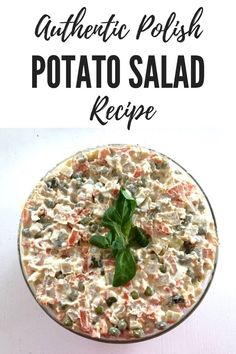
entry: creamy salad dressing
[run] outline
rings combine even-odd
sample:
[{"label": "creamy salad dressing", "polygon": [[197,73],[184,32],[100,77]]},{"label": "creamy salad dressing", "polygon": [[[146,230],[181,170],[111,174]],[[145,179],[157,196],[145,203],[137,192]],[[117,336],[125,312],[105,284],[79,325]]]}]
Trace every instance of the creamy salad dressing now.
[{"label": "creamy salad dressing", "polygon": [[[214,267],[218,242],[213,217],[205,197],[200,189],[189,175],[171,160],[153,151],[136,146],[124,145],[120,146],[108,146],[80,152],[57,166],[38,183],[25,205],[22,215],[20,231],[20,240],[21,260],[26,278],[40,304],[50,310],[53,316],[65,326],[77,332],[100,338],[118,338],[123,339],[138,338],[164,330],[181,319],[190,308],[192,308],[202,294],[207,280],[210,276]],[[137,271],[135,276],[126,286],[112,287],[115,263],[110,250],[97,248],[89,243],[89,238],[97,233],[104,235],[108,230],[101,225],[101,218],[108,207],[112,205],[121,187],[125,188],[138,203],[133,219],[133,223],[144,230],[150,241],[147,247],[134,250],[137,263]]]}]

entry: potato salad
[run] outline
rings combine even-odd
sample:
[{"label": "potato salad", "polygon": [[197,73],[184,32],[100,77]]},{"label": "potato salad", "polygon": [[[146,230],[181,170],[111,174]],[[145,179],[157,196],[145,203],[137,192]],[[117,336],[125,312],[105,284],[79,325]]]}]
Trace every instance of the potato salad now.
[{"label": "potato salad", "polygon": [[19,241],[20,258],[24,276],[38,302],[54,319],[65,327],[86,337],[109,341],[128,341],[144,339],[164,332],[184,318],[195,306],[203,294],[214,273],[218,244],[215,221],[207,199],[198,185],[189,174],[169,158],[152,150],[132,145],[109,145],[81,151],[59,164],[52,170],[37,184],[24,206],[20,222]]}]

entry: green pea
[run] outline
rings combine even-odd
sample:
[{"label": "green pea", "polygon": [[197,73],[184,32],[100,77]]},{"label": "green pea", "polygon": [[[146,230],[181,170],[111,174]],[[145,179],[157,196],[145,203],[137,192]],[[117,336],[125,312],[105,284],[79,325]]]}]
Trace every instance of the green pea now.
[{"label": "green pea", "polygon": [[83,183],[82,182],[80,178],[78,177],[80,179],[77,179],[73,180],[73,188],[77,190],[81,187]]},{"label": "green pea", "polygon": [[73,323],[73,322],[69,316],[67,314],[64,319],[63,324],[68,327],[72,327]]},{"label": "green pea", "polygon": [[106,300],[107,305],[110,307],[113,303],[117,302],[117,298],[112,296],[113,297],[110,297],[107,299]]},{"label": "green pea", "polygon": [[30,232],[29,228],[24,228],[22,231],[22,235],[26,237],[29,237],[30,236]]},{"label": "green pea", "polygon": [[144,295],[147,296],[152,296],[153,294],[153,289],[152,288],[148,286],[145,290]]},{"label": "green pea", "polygon": [[54,208],[55,206],[55,202],[51,199],[45,199],[44,204],[45,202],[45,205],[49,208]]},{"label": "green pea", "polygon": [[135,300],[139,298],[139,295],[138,291],[134,290],[131,292],[131,297]]},{"label": "green pea", "polygon": [[105,198],[102,194],[99,194],[98,197],[99,202],[102,203],[104,202]]},{"label": "green pea", "polygon": [[60,302],[60,304],[59,305],[61,310],[66,310],[68,308],[68,304],[67,304]]},{"label": "green pea", "polygon": [[145,187],[147,186],[147,182],[145,178],[143,177],[141,178],[142,186]]},{"label": "green pea", "polygon": [[78,295],[78,291],[75,289],[70,289],[72,290],[68,293],[67,298],[71,301],[75,301],[77,299]]},{"label": "green pea", "polygon": [[90,267],[93,268],[102,268],[103,264],[102,260],[100,259],[96,259],[94,256],[93,258],[92,256],[91,261]]},{"label": "green pea", "polygon": [[162,164],[162,161],[159,161],[154,163],[155,165],[156,170],[157,169],[160,169]]},{"label": "green pea", "polygon": [[161,273],[166,273],[167,269],[165,265],[161,265],[159,269]]},{"label": "green pea", "polygon": [[101,172],[100,170],[101,175],[107,175],[109,171],[109,170],[105,165],[101,170]]},{"label": "green pea", "polygon": [[183,225],[178,225],[175,227],[177,231],[183,231],[185,228],[185,226]]},{"label": "green pea", "polygon": [[57,271],[55,274],[55,278],[58,279],[62,279],[66,276],[60,271]]},{"label": "green pea", "polygon": [[95,309],[96,314],[98,315],[102,315],[104,313],[104,309],[103,306],[97,306]]},{"label": "green pea", "polygon": [[98,225],[96,224],[92,224],[92,226],[91,224],[89,228],[90,232],[92,232],[93,233],[97,231],[98,227]]},{"label": "green pea", "polygon": [[85,290],[85,286],[82,281],[79,281],[78,284],[78,289],[80,292],[84,292]]},{"label": "green pea", "polygon": [[157,204],[155,208],[156,213],[157,212],[161,212],[162,211],[162,207],[161,204]]},{"label": "green pea", "polygon": [[71,179],[77,179],[81,177],[81,173],[75,172],[75,170],[71,176]]},{"label": "green pea", "polygon": [[85,207],[85,203],[83,202],[78,202],[77,205],[77,207],[83,209]]},{"label": "green pea", "polygon": [[159,322],[158,322],[156,326],[158,328],[156,329],[162,330],[166,329],[167,325],[165,321],[161,321]]},{"label": "green pea", "polygon": [[144,337],[144,333],[143,329],[134,329],[133,331],[133,335],[138,338],[142,337],[143,335]]},{"label": "green pea", "polygon": [[82,218],[79,223],[83,225],[87,225],[91,220],[92,218],[89,216]]},{"label": "green pea", "polygon": [[86,157],[85,156],[81,154],[81,155],[78,156],[77,160],[79,163],[83,163],[87,161]]},{"label": "green pea", "polygon": [[45,224],[49,224],[46,226],[48,226],[52,223],[52,219],[45,215],[41,215],[43,216],[40,216],[40,223]]},{"label": "green pea", "polygon": [[173,299],[171,300],[173,304],[178,304],[186,302],[185,301],[183,296],[181,295],[175,295],[171,298]]},{"label": "green pea", "polygon": [[183,247],[182,248],[185,253],[186,254],[190,254],[194,249],[194,245],[188,241],[184,241]]},{"label": "green pea", "polygon": [[70,201],[75,204],[77,204],[77,195],[78,194],[74,193],[70,195]]},{"label": "green pea", "polygon": [[198,229],[198,235],[206,235],[207,231],[207,230],[206,226],[200,226]]},{"label": "green pea", "polygon": [[192,215],[187,215],[184,220],[183,223],[183,225],[187,226],[192,220]]},{"label": "green pea", "polygon": [[122,319],[118,322],[118,326],[119,330],[123,331],[124,330],[126,329],[128,325],[126,321],[123,319]]},{"label": "green pea", "polygon": [[165,169],[165,168],[169,167],[168,161],[164,160],[163,160],[161,164],[161,169]]},{"label": "green pea", "polygon": [[58,186],[59,190],[66,195],[67,195],[69,186],[66,182],[61,181]]},{"label": "green pea", "polygon": [[201,212],[203,212],[205,209],[205,207],[203,203],[202,205],[201,201],[198,206],[198,210]]},{"label": "green pea", "polygon": [[109,329],[109,333],[110,335],[118,337],[120,334],[121,333],[119,329],[115,327],[110,327]]},{"label": "green pea", "polygon": [[48,187],[48,188],[52,189],[56,189],[58,187],[59,183],[58,179],[54,177],[53,178],[47,181],[46,182],[46,183]]}]

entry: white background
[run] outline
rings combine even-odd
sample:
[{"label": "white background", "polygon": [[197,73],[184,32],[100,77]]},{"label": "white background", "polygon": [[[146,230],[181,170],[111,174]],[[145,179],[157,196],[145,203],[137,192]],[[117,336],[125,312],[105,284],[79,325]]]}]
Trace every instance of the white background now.
[{"label": "white background", "polygon": [[[236,298],[235,275],[235,234],[233,224],[235,217],[235,205],[232,192],[235,175],[230,177],[231,168],[230,159],[227,155],[230,147],[226,145],[226,137],[217,129],[201,130],[189,129],[176,133],[176,130],[162,130],[151,132],[146,135],[141,132],[132,134],[124,133],[120,135],[114,130],[94,129],[67,130],[14,129],[10,130],[0,130],[0,166],[2,167],[0,177],[0,208],[1,222],[0,255],[1,264],[0,271],[1,296],[0,303],[0,333],[1,339],[0,354],[87,354],[94,353],[101,354],[105,352],[109,354],[142,354],[146,353],[171,354],[203,353],[214,354],[235,354],[236,350],[235,338],[236,320],[235,306]],[[143,343],[126,345],[112,345],[93,342],[79,337],[61,327],[47,316],[37,304],[30,293],[22,277],[17,254],[17,229],[22,205],[37,182],[45,173],[59,162],[82,148],[116,142],[136,143],[153,148],[168,155],[181,164],[195,177],[207,194],[215,212],[221,244],[216,274],[209,291],[197,310],[183,323],[177,328],[161,337]]]},{"label": "white background", "polygon": [[[233,2],[210,0],[203,2],[196,0],[136,1],[86,0],[80,2],[73,0],[67,2],[58,0],[22,1],[10,0],[1,2],[1,16],[0,27],[1,39],[0,74],[1,102],[0,127],[16,128],[29,127],[36,129],[0,130],[0,220],[1,224],[0,249],[0,354],[73,354],[77,353],[140,354],[146,353],[171,354],[186,353],[236,354],[235,335],[236,331],[235,238],[235,152],[235,93],[236,65],[234,15]],[[193,315],[173,331],[159,338],[147,342],[124,346],[95,343],[77,336],[63,329],[43,313],[30,294],[21,275],[16,247],[18,223],[22,205],[34,186],[43,175],[57,163],[82,148],[102,143],[134,143],[153,148],[170,156],[185,167],[200,183],[211,201],[216,217],[221,241],[218,266],[214,281],[204,301]],[[46,58],[54,54],[59,56],[67,54],[76,55],[119,55],[121,62],[121,86],[116,89],[108,89],[104,70],[102,90],[94,87],[94,69],[91,65],[92,89],[63,88],[51,89],[46,85],[46,75],[41,76],[38,89],[31,89],[31,55],[41,55]],[[130,57],[135,54],[141,55],[145,61],[146,55],[166,55],[169,63],[168,75],[172,76],[177,55],[185,55],[187,64],[190,55],[201,55],[205,63],[205,82],[203,87],[198,89],[131,89],[126,82],[130,74],[127,63]],[[94,24],[107,20],[112,13],[116,13],[116,18],[130,27],[132,32],[124,41],[113,39],[105,44],[99,39],[82,40],[72,39],[63,44],[54,38],[48,42],[34,37],[34,28],[41,15],[48,13],[56,23],[66,20],[70,13],[77,13],[82,6],[87,6],[86,24]],[[164,22],[172,11],[176,11],[178,19],[187,25],[199,6],[204,6],[204,13],[200,22],[204,32],[198,40],[191,37],[181,44],[171,41],[167,44],[146,35],[139,41],[134,40],[135,30],[144,14],[155,14],[157,22]],[[112,105],[125,104],[130,100],[133,104],[155,105],[158,114],[150,121],[139,120],[132,123],[130,132],[126,130],[127,120],[110,121],[105,128],[84,130],[75,128],[101,128],[98,122],[89,122],[89,115],[97,95],[109,95]],[[38,130],[44,128],[74,128],[70,129]]]},{"label": "white background", "polygon": [[[5,49],[2,53],[0,72],[4,98],[1,103],[3,111],[1,126],[9,127],[101,127],[97,121],[90,122],[89,118],[92,107],[98,95],[108,95],[112,104],[116,106],[120,104],[126,105],[130,100],[133,104],[154,105],[158,112],[150,122],[143,119],[133,122],[131,132],[138,128],[153,129],[172,127],[179,130],[186,126],[199,127],[220,126],[233,115],[230,106],[233,101],[233,84],[236,76],[234,47],[234,12],[229,1],[222,2],[213,0],[204,1],[196,0],[136,1],[87,0],[82,1],[72,0],[68,1],[48,0],[35,1],[27,0],[2,2],[3,9],[0,23],[2,36],[1,42]],[[205,82],[202,88],[186,89],[181,87],[177,89],[144,88],[134,89],[128,85],[128,79],[131,75],[128,64],[129,58],[136,54],[141,55],[144,61],[142,72],[145,72],[146,55],[156,55],[158,68],[160,74],[160,55],[167,55],[168,77],[172,80],[178,54],[186,57],[187,72],[190,76],[189,59],[191,55],[201,55],[205,63]],[[73,37],[63,44],[56,36],[47,41],[42,38],[36,38],[34,32],[36,25],[43,14],[49,14],[55,26],[67,19],[70,14],[77,14],[83,5],[88,8],[83,24],[99,24],[103,21],[107,21],[112,13],[116,14],[116,19],[125,24],[132,30],[124,40],[113,38],[106,43],[96,36],[88,40]],[[51,55],[67,55],[88,55],[91,73],[92,88],[65,88],[65,65],[61,67],[62,85],[54,90],[48,87],[45,73],[39,77],[39,87],[32,90],[32,69],[31,65],[32,55],[41,55],[46,59]],[[187,37],[184,43],[177,43],[176,38],[164,44],[159,37],[151,39],[150,32],[145,32],[139,41],[134,40],[137,28],[143,16],[154,14],[156,19],[155,23],[160,22],[164,24],[171,12],[175,11],[180,22],[187,29],[195,12],[201,5],[205,8],[200,22],[203,33],[199,39]],[[106,66],[103,72],[103,86],[100,90],[95,87],[94,65],[91,61],[91,55],[119,55],[121,62],[121,85],[115,89],[108,88],[106,84]],[[106,125],[121,130],[126,128],[127,123],[125,118],[118,122],[112,120]],[[74,68],[72,82],[75,82],[78,61],[71,66]]]}]

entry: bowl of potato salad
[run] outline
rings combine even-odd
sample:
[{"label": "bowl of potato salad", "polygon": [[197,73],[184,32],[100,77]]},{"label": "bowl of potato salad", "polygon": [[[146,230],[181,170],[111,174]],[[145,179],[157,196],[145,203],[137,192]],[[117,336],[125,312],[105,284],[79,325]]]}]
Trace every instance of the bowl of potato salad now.
[{"label": "bowl of potato salad", "polygon": [[20,222],[18,244],[21,268],[27,284],[38,304],[45,310],[48,315],[65,328],[84,337],[105,342],[128,343],[149,339],[163,334],[176,326],[189,316],[201,301],[208,289],[215,272],[218,248],[218,239],[215,218],[209,202],[202,189],[189,173],[170,158],[153,150],[134,145],[108,145],[81,151],[60,163],[43,177],[35,187],[24,205]]}]

